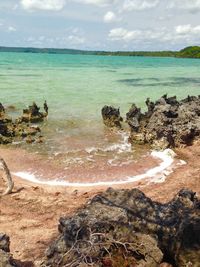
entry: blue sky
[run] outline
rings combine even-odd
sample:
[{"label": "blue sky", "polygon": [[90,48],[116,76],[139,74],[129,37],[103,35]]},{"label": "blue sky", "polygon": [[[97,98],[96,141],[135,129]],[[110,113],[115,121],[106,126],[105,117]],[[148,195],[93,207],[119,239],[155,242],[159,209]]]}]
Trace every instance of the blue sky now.
[{"label": "blue sky", "polygon": [[200,45],[200,0],[0,0],[0,45],[5,46],[49,47],[100,50],[177,50],[189,45]]}]

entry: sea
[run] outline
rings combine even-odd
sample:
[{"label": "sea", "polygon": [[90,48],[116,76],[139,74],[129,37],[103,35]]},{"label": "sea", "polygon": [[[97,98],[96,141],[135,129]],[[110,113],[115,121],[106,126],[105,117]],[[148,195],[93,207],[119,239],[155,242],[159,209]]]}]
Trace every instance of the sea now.
[{"label": "sea", "polygon": [[[59,183],[63,185],[84,185],[122,183],[129,181],[138,180],[153,170],[153,174],[162,164],[162,171],[166,171],[171,160],[168,152],[165,157],[145,146],[133,146],[128,142],[129,130],[125,122],[126,114],[133,103],[145,111],[145,101],[147,97],[156,100],[166,93],[170,96],[176,95],[180,99],[190,95],[200,95],[200,60],[196,59],[167,58],[153,57],[138,57],[48,54],[14,53],[0,53],[0,102],[6,107],[13,106],[8,112],[14,119],[21,115],[23,109],[35,102],[43,109],[43,102],[47,101],[49,108],[49,115],[46,121],[40,125],[44,139],[43,144],[27,144],[23,142],[11,144],[14,149],[24,149],[30,153],[41,156],[51,167],[56,161],[56,167],[54,171],[43,170],[42,164],[36,166],[30,163],[29,169],[19,169],[17,173],[24,179],[35,179],[43,183],[48,180],[53,184]],[[102,122],[101,110],[104,105],[111,105],[120,109],[121,115],[124,119],[123,130],[119,131],[107,129]]]}]

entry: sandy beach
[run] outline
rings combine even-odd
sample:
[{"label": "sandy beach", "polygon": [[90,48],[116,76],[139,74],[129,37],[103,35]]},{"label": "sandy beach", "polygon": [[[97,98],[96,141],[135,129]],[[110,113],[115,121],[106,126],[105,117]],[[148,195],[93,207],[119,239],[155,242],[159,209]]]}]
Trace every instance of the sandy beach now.
[{"label": "sandy beach", "polygon": [[200,0],[170,0],[166,3],[160,0],[18,0],[0,0],[0,34],[1,38],[0,49],[0,267],[200,267],[200,72]]},{"label": "sandy beach", "polygon": [[[69,216],[75,213],[75,211],[84,205],[90,198],[106,189],[108,186],[88,187],[70,187],[48,186],[28,182],[14,176],[15,187],[13,193],[1,198],[0,213],[1,211],[1,231],[9,235],[11,240],[11,252],[15,258],[22,262],[24,266],[37,266],[41,260],[47,247],[58,234],[57,226],[60,216]],[[199,165],[200,155],[199,151],[200,143],[196,142],[192,147],[182,148],[176,150],[177,157],[188,163],[177,168],[167,178],[164,183],[148,183],[144,180],[125,185],[113,185],[114,188],[140,188],[146,195],[154,200],[164,203],[168,201],[182,188],[188,188],[200,194],[199,180],[200,178],[200,170]],[[17,160],[23,164],[23,153],[20,160],[18,152],[11,149],[1,148],[0,151],[1,156],[5,159],[10,169],[15,169]],[[37,163],[37,156],[33,156],[33,162]],[[1,180],[1,189],[3,188],[3,184]]]}]

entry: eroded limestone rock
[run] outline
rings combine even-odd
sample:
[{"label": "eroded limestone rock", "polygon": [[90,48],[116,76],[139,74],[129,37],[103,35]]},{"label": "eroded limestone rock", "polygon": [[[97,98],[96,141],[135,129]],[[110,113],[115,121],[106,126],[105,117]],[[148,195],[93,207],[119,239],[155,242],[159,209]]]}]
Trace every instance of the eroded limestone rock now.
[{"label": "eroded limestone rock", "polygon": [[59,229],[60,235],[56,241],[48,248],[46,255],[46,260],[43,266],[87,266],[87,264],[93,264],[92,266],[100,267],[113,266],[113,267],[138,266],[155,267],[164,262],[181,267],[186,266],[191,263],[194,266],[199,266],[200,258],[200,201],[191,190],[182,190],[175,196],[173,200],[166,204],[154,202],[137,189],[129,190],[115,190],[110,188],[105,192],[93,198],[86,206],[86,207],[73,216],[60,219]]},{"label": "eroded limestone rock", "polygon": [[102,109],[102,113],[103,121],[105,125],[112,128],[113,127],[121,128],[121,123],[123,120],[121,116],[120,115],[120,110],[115,108],[111,106],[104,106]]},{"label": "eroded limestone rock", "polygon": [[147,98],[146,103],[148,110],[146,113],[141,113],[140,109],[137,106],[133,104],[126,116],[126,119],[131,129],[131,133],[130,140],[133,143],[148,143],[154,148],[160,149],[171,148],[186,145],[190,145],[194,140],[200,136],[200,97],[192,97],[188,96],[187,98],[180,101],[177,100],[176,97],[168,97],[165,95],[154,103]]},{"label": "eroded limestone rock", "polygon": [[[41,122],[47,117],[48,113],[40,112],[40,106],[39,108],[35,102],[33,102],[33,104],[26,109],[23,110],[23,114],[21,118],[19,118],[19,121],[28,123],[26,122],[36,123]],[[48,112],[48,107],[46,103],[45,106]]]},{"label": "eroded limestone rock", "polygon": [[24,113],[22,117],[14,121],[6,114],[5,109],[1,103],[0,104],[0,144],[8,144],[13,142],[14,141],[19,141],[23,140],[27,142],[28,143],[37,142],[41,142],[42,140],[41,131],[39,127],[32,124],[31,123],[31,122],[35,122],[42,121],[47,114],[45,113],[41,113],[39,112],[39,108],[36,104],[32,106],[29,107],[28,111]]},{"label": "eroded limestone rock", "polygon": [[13,259],[10,253],[9,254],[10,250],[10,240],[8,236],[4,234],[0,233],[0,267],[16,267],[17,265],[15,264]]}]

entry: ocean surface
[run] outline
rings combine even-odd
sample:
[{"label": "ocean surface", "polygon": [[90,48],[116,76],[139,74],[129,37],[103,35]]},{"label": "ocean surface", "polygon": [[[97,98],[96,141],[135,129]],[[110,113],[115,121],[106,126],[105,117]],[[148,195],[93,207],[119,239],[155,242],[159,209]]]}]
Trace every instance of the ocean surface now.
[{"label": "ocean surface", "polygon": [[[101,108],[105,105],[112,105],[120,108],[123,118],[133,102],[145,110],[144,102],[148,96],[154,101],[164,94],[175,95],[179,98],[200,94],[200,60],[194,59],[161,58],[141,57],[124,57],[72,55],[37,54],[15,53],[0,53],[0,101],[6,106],[15,105],[15,110],[9,113],[15,118],[20,115],[23,109],[34,101],[42,108],[46,99],[49,106],[49,118],[40,126],[46,142],[42,144],[27,145],[23,143],[15,145],[43,155],[49,159],[56,160],[61,163],[62,177],[72,179],[74,172],[74,168],[79,168],[76,175],[78,181],[82,180],[84,175],[89,183],[97,175],[99,180],[108,180],[108,175],[114,179],[121,175],[126,175],[126,170],[130,174],[139,159],[148,157],[150,152],[148,148],[142,147],[138,148],[132,147],[128,142],[128,129],[124,132],[112,132],[104,127],[101,117]],[[70,177],[65,173],[71,173]]]}]

